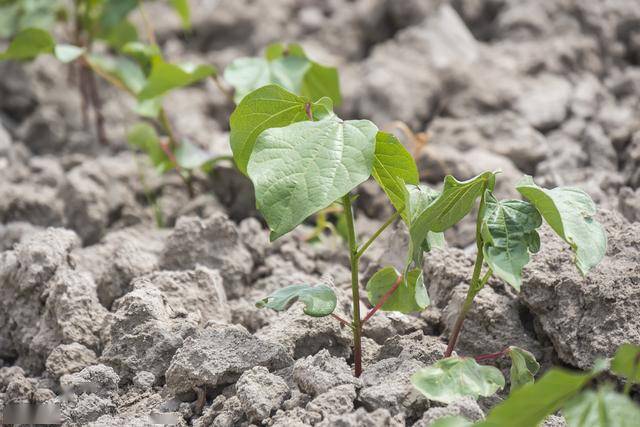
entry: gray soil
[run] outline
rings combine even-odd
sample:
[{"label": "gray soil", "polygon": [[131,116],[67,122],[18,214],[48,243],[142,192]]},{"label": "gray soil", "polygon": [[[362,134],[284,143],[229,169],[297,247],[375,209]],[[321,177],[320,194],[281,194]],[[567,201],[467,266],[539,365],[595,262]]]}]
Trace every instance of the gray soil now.
[{"label": "gray soil", "polygon": [[[307,318],[298,305],[283,314],[256,309],[253,302],[290,283],[333,282],[340,296],[338,311],[347,316],[350,310],[348,261],[343,243],[329,236],[312,245],[302,241],[312,228],[304,226],[271,244],[255,211],[251,184],[229,167],[219,166],[212,175],[195,177],[196,198],[190,199],[176,174],[157,175],[144,158],[126,149],[125,128],[134,121],[130,100],[101,84],[110,146],[100,145],[91,130],[83,128],[76,89],[67,85],[67,68],[44,56],[31,65],[0,64],[0,403],[54,402],[60,405],[65,425],[148,426],[152,412],[173,415],[179,426],[427,426],[444,415],[460,414],[477,421],[505,395],[443,406],[412,390],[408,377],[415,371],[441,357],[467,287],[474,256],[474,224],[466,220],[447,233],[448,247],[428,254],[423,269],[433,305],[421,314],[379,313],[365,330],[364,373],[360,379],[352,376],[351,332],[331,318]],[[459,340],[459,355],[495,352],[513,344],[532,351],[546,369],[553,365],[584,369],[625,342],[640,343],[640,6],[636,0],[589,1],[577,0],[352,0],[193,0],[194,32],[185,36],[176,17],[160,2],[148,8],[169,58],[212,63],[222,68],[235,58],[258,53],[267,43],[283,40],[300,41],[314,58],[340,67],[345,102],[338,112],[344,118],[371,118],[382,128],[399,119],[430,138],[417,154],[423,181],[436,187],[446,173],[465,179],[485,170],[501,169],[496,190],[502,197],[516,196],[512,184],[526,172],[544,186],[572,185],[584,188],[596,201],[610,241],[605,259],[586,279],[577,274],[569,247],[545,229],[542,248],[526,268],[521,294],[495,279],[478,296]],[[211,82],[173,93],[165,104],[179,134],[223,154],[228,153],[228,116],[233,108]],[[402,262],[407,231],[397,225],[369,250],[362,262],[363,282],[380,267]],[[371,233],[392,212],[379,189],[368,182],[361,187],[357,216],[361,237]],[[156,199],[165,227],[157,228],[150,199]],[[564,426],[562,417],[550,417],[546,426]]]}]

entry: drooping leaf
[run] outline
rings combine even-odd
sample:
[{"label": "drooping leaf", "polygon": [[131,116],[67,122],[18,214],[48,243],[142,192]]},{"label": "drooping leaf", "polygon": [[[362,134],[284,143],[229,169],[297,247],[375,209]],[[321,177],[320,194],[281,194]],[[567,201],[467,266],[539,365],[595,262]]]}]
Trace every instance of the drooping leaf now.
[{"label": "drooping leaf", "polygon": [[67,44],[57,44],[54,49],[54,54],[58,60],[64,63],[68,63],[73,61],[85,53],[85,49],[81,47],[76,46]]},{"label": "drooping leaf", "polygon": [[175,158],[179,166],[185,169],[195,169],[199,168],[216,157],[214,153],[205,150],[183,139],[175,151]]},{"label": "drooping leaf", "polygon": [[480,396],[491,396],[499,389],[503,388],[505,384],[504,376],[497,368],[478,364],[473,358],[448,357],[416,372],[411,379],[414,386],[429,399],[445,403],[450,403],[462,397],[471,397],[475,399]]},{"label": "drooping leaf", "polygon": [[399,273],[394,267],[385,267],[374,274],[369,280],[366,287],[368,298],[371,304],[375,306],[384,295],[400,280],[400,284],[393,294],[388,298],[381,308],[382,311],[395,311],[406,313],[419,312],[429,305],[429,298],[424,284],[422,269],[415,269],[410,271],[405,278],[401,278]]},{"label": "drooping leaf", "polygon": [[337,302],[336,296],[332,289],[326,285],[312,286],[305,284],[294,285],[283,288],[275,292],[269,296],[257,302],[256,306],[260,308],[270,308],[277,311],[286,311],[295,301],[301,301],[305,306],[304,313],[314,317],[321,317],[330,315],[335,309]]},{"label": "drooping leaf", "polygon": [[[405,183],[417,185],[419,181],[419,177],[417,167],[411,155],[394,135],[384,132],[378,132],[376,136],[376,145],[374,162],[372,174],[374,178],[387,195],[397,211],[404,209],[405,203]],[[406,215],[405,211],[402,216]]]},{"label": "drooping leaf", "polygon": [[369,178],[372,168],[377,127],[368,120],[343,121],[334,116],[316,122],[307,121],[295,123],[284,128],[271,128],[261,133],[257,140],[246,170],[254,185],[258,210],[263,214],[271,230],[271,240],[275,239],[290,231],[312,214],[326,207]]},{"label": "drooping leaf", "polygon": [[[287,126],[296,122],[307,120],[306,108],[307,100],[291,93],[276,85],[269,85],[258,89],[247,95],[235,109],[230,118],[230,143],[237,166],[240,171],[246,174],[246,167],[258,136],[267,129]],[[318,113],[326,110],[326,103],[311,105],[314,118],[318,119]]]},{"label": "drooping leaf", "polygon": [[41,54],[45,54],[52,53],[54,49],[55,43],[50,34],[45,30],[34,28],[28,28],[21,31],[14,37],[6,51],[0,54],[0,60],[29,60],[34,58]]},{"label": "drooping leaf", "polygon": [[514,426],[525,427],[536,427],[548,416],[559,410],[566,401],[576,395],[600,370],[595,370],[591,372],[583,373],[570,372],[560,369],[551,369],[535,383],[527,384],[516,390],[505,400],[493,408],[484,422],[478,424],[478,427],[510,427]]},{"label": "drooping leaf", "polygon": [[155,129],[150,125],[146,123],[136,123],[127,133],[127,140],[129,144],[140,149],[148,155],[152,163],[161,173],[171,169],[172,165],[171,161],[165,153],[161,146],[161,142]]},{"label": "drooping leaf", "polygon": [[528,351],[515,346],[510,346],[507,353],[511,359],[512,363],[510,371],[510,379],[511,385],[510,392],[513,392],[523,386],[534,382],[534,376],[538,373],[540,366],[533,354]]},{"label": "drooping leaf", "polygon": [[87,60],[92,68],[99,74],[103,74],[117,81],[134,94],[138,93],[145,84],[146,80],[142,71],[136,63],[126,58],[120,57],[111,57],[103,55],[93,54],[86,56]]},{"label": "drooping leaf", "polygon": [[458,222],[471,211],[477,198],[487,189],[492,190],[495,183],[495,172],[486,172],[466,181],[459,181],[450,175],[445,177],[443,190],[439,196],[423,210],[413,218],[409,228],[410,236],[410,257],[416,265],[421,264],[423,243],[427,237],[428,232],[443,232]]},{"label": "drooping leaf", "polygon": [[522,279],[521,275],[523,267],[529,262],[529,251],[535,251],[539,245],[539,236],[536,244],[533,235],[537,234],[536,229],[542,225],[542,218],[534,206],[526,201],[516,200],[497,200],[489,190],[485,192],[485,209],[482,224],[482,236],[484,243],[483,249],[485,260],[496,275],[519,291],[521,287]]},{"label": "drooping leaf", "polygon": [[141,101],[157,97],[177,88],[188,86],[217,73],[214,67],[207,65],[182,64],[178,65],[165,62],[159,55],[152,59],[152,65],[151,72],[145,86],[138,95],[138,99]]},{"label": "drooping leaf", "polygon": [[569,401],[563,409],[562,413],[566,420],[568,427],[632,427],[637,426],[640,421],[640,406],[633,402],[628,396],[616,392],[612,389],[608,387],[604,387],[596,391],[587,390],[581,393]]},{"label": "drooping leaf", "polygon": [[429,427],[472,427],[474,423],[468,420],[461,416],[446,416],[448,417],[441,418],[432,423],[431,423]]},{"label": "drooping leaf", "polygon": [[640,346],[626,343],[620,346],[616,352],[614,357],[611,362],[611,370],[617,375],[622,377],[635,384],[640,384]]},{"label": "drooping leaf", "polygon": [[517,190],[534,204],[544,219],[557,234],[570,245],[575,254],[575,263],[582,274],[586,275],[590,269],[597,265],[605,255],[607,244],[606,234],[603,227],[593,218],[596,212],[596,207],[590,196],[578,188],[566,187],[560,187],[549,190],[541,188],[535,184],[530,176],[525,176],[516,186]]},{"label": "drooping leaf", "polygon": [[182,22],[183,29],[190,29],[191,25],[190,10],[188,0],[170,0],[171,5],[176,11],[180,17]]}]

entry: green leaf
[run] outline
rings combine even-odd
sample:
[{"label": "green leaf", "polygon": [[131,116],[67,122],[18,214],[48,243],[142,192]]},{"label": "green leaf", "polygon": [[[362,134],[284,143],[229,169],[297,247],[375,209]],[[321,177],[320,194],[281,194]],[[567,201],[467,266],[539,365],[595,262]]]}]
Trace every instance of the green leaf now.
[{"label": "green leaf", "polygon": [[125,54],[130,56],[138,62],[141,66],[145,67],[150,67],[152,59],[156,56],[160,55],[160,51],[157,45],[150,45],[137,41],[127,42],[122,48],[121,51]]},{"label": "green leaf", "polygon": [[640,346],[626,343],[620,346],[611,362],[611,370],[617,375],[625,378],[632,383],[640,384]]},{"label": "green leaf", "polygon": [[300,94],[303,78],[310,66],[309,61],[305,58],[294,56],[287,56],[276,59],[270,61],[264,58],[240,58],[235,60],[224,70],[224,78],[235,90],[234,99],[237,105],[247,94],[259,88],[272,84],[276,84],[289,91]]},{"label": "green leaf", "polygon": [[267,297],[257,302],[256,305],[259,308],[270,308],[277,311],[286,311],[295,301],[300,301],[305,304],[304,313],[314,317],[320,317],[327,316],[333,313],[337,303],[336,295],[330,287],[326,285],[309,286],[305,284],[289,286],[279,290]]},{"label": "green leaf", "polygon": [[[296,122],[308,120],[305,109],[307,103],[306,99],[293,94],[276,85],[269,85],[258,89],[247,95],[235,109],[230,118],[230,144],[238,169],[246,175],[246,168],[258,136],[267,129],[287,126]],[[311,106],[314,118],[318,118],[327,114],[327,107],[326,100],[320,100],[319,102]]]},{"label": "green leaf", "polygon": [[458,222],[471,211],[477,198],[487,189],[492,190],[495,183],[495,172],[486,172],[466,181],[459,181],[450,175],[445,177],[443,190],[439,196],[423,210],[415,215],[409,228],[410,236],[410,257],[416,266],[422,262],[422,246],[429,232],[442,232],[451,227]]},{"label": "green leaf", "polygon": [[132,23],[127,20],[123,20],[115,26],[104,31],[100,34],[100,38],[104,40],[112,47],[117,50],[121,50],[127,43],[136,42],[138,39],[138,33],[136,28]]},{"label": "green leaf", "polygon": [[[384,132],[377,132],[376,139],[375,156],[372,174],[374,178],[387,195],[397,211],[404,209],[405,203],[405,183],[410,184],[419,184],[419,177],[417,167],[411,155],[404,147],[394,135]],[[406,211],[402,214],[406,217]]]},{"label": "green leaf", "polygon": [[605,255],[607,244],[606,234],[603,227],[593,218],[596,212],[596,206],[588,194],[578,188],[566,187],[560,187],[549,190],[541,188],[535,184],[530,176],[525,176],[516,186],[517,190],[534,204],[546,221],[557,234],[570,245],[575,254],[575,263],[582,274],[586,275],[590,269],[597,265]]},{"label": "green leaf", "polygon": [[566,419],[568,427],[632,427],[637,426],[640,421],[640,407],[627,396],[616,392],[608,387],[604,387],[597,391],[588,390],[583,392],[569,401],[561,412]]},{"label": "green leaf", "polygon": [[419,312],[429,305],[429,298],[423,280],[423,274],[421,269],[415,269],[409,272],[404,280],[400,279],[400,274],[394,267],[385,267],[374,274],[368,282],[366,287],[369,301],[374,307],[379,301],[392,287],[399,279],[402,280],[400,284],[393,294],[388,298],[381,308],[382,311],[396,311],[405,313]]},{"label": "green leaf", "polygon": [[150,125],[146,123],[137,123],[127,132],[127,140],[129,144],[140,149],[148,155],[152,163],[160,172],[164,172],[172,168],[172,163],[162,148],[160,140],[154,128]]},{"label": "green leaf", "polygon": [[416,372],[411,378],[413,385],[429,399],[445,403],[449,403],[466,396],[476,399],[480,396],[491,396],[499,389],[503,388],[505,384],[504,376],[497,368],[478,364],[473,358],[448,357]]},{"label": "green leaf", "polygon": [[138,4],[138,0],[109,0],[104,2],[104,6],[101,13],[100,20],[100,26],[103,31],[107,31],[122,22],[133,9],[135,9]]},{"label": "green leaf", "polygon": [[515,346],[510,346],[507,353],[511,359],[512,363],[510,371],[510,377],[511,387],[510,392],[513,392],[523,386],[534,382],[534,376],[538,373],[540,366],[533,354],[525,350]]},{"label": "green leaf", "polygon": [[6,51],[0,54],[0,60],[29,60],[34,58],[43,53],[53,53],[55,44],[53,39],[47,31],[35,28],[29,28],[19,32],[10,43]]},{"label": "green leaf", "polygon": [[441,418],[430,424],[429,427],[472,427],[474,422],[469,421],[461,416],[446,416],[448,417]]},{"label": "green leaf", "polygon": [[532,236],[537,234],[536,229],[542,225],[542,218],[534,206],[530,203],[519,200],[497,200],[490,191],[485,191],[485,208],[481,231],[484,242],[483,250],[486,261],[495,274],[519,291],[521,287],[522,279],[521,275],[523,267],[529,262],[529,255],[530,245],[536,250],[539,246],[539,236],[537,240]]},{"label": "green leaf", "polygon": [[157,97],[142,101],[139,101],[134,108],[134,111],[141,116],[153,119],[157,119],[160,113],[160,109],[162,108],[162,97]]},{"label": "green leaf", "polygon": [[326,96],[332,99],[334,105],[337,106],[341,105],[342,101],[340,90],[338,70],[333,67],[326,67],[312,61],[310,67],[304,76],[301,90],[301,94],[308,97],[313,101]]},{"label": "green leaf", "polygon": [[558,369],[552,369],[536,382],[531,384],[527,384],[516,390],[505,400],[493,408],[484,422],[478,424],[478,427],[536,427],[548,416],[558,411],[567,400],[579,393],[582,389],[599,371],[594,371],[586,373],[576,373]]},{"label": "green leaf", "polygon": [[87,60],[92,68],[96,69],[102,73],[110,76],[119,82],[135,94],[139,92],[145,84],[146,80],[142,71],[136,63],[126,58],[120,57],[115,58],[96,54],[87,55]]},{"label": "green leaf", "polygon": [[66,44],[57,44],[54,49],[54,54],[58,60],[64,63],[68,63],[73,61],[85,53],[85,49],[77,46]]},{"label": "green leaf", "polygon": [[[410,230],[413,222],[425,209],[439,197],[440,193],[423,184],[417,185],[408,184],[404,186],[404,196],[405,204],[409,207],[402,213],[402,217]],[[444,234],[441,232],[435,232],[429,231],[425,240],[419,245],[423,252],[428,252],[433,248],[441,248],[445,246]],[[401,185],[403,183],[398,180]]]},{"label": "green leaf", "polygon": [[182,23],[184,29],[190,29],[191,27],[190,9],[189,5],[188,0],[169,0],[172,6],[180,16]]},{"label": "green leaf", "polygon": [[183,140],[175,151],[176,162],[177,162],[179,166],[185,169],[196,169],[202,166],[216,157],[214,153],[206,151],[199,147],[187,141]]},{"label": "green leaf", "polygon": [[312,214],[326,207],[369,178],[372,168],[375,146],[375,136],[378,130],[374,124],[366,120],[343,121],[334,116],[317,122],[308,121],[295,123],[284,128],[271,128],[261,133],[257,140],[247,168],[248,174],[254,184],[258,209],[263,215],[271,230],[271,239],[274,240],[290,231]]},{"label": "green leaf", "polygon": [[146,84],[138,95],[138,99],[142,101],[157,97],[177,88],[188,86],[197,82],[216,73],[215,67],[207,65],[202,65],[196,66],[192,64],[182,64],[178,65],[165,62],[159,55],[152,59],[152,68]]}]

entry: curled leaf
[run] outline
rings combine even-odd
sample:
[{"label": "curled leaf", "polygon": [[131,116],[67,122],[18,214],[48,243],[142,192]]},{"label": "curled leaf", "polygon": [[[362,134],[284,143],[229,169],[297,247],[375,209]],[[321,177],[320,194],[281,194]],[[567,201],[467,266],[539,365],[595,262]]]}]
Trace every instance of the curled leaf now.
[{"label": "curled leaf", "polygon": [[405,313],[419,312],[429,305],[429,298],[423,280],[423,274],[421,269],[416,269],[412,270],[407,274],[406,278],[402,278],[395,268],[391,267],[385,267],[374,274],[369,280],[366,287],[369,301],[374,307],[384,295],[400,280],[401,280],[397,288],[381,307],[381,311],[397,311]]},{"label": "curled leaf", "polygon": [[532,353],[518,347],[512,346],[508,349],[507,353],[511,359],[512,363],[510,371],[511,393],[524,385],[533,383],[535,375],[539,372],[540,366]]},{"label": "curled leaf", "polygon": [[294,285],[283,288],[275,292],[269,296],[256,302],[256,307],[261,308],[270,308],[277,311],[286,311],[294,302],[299,301],[305,304],[304,313],[314,317],[322,317],[332,314],[337,304],[337,300],[334,292],[328,285],[321,285],[314,286],[302,284],[300,285]]}]

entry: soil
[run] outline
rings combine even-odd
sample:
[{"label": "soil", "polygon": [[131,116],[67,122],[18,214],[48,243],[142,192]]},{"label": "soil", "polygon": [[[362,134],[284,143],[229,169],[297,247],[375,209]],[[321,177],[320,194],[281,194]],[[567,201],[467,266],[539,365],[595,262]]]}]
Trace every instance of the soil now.
[{"label": "soil", "polygon": [[[143,156],[129,151],[123,136],[134,119],[130,100],[100,81],[109,145],[101,145],[90,127],[83,126],[77,90],[67,82],[68,69],[46,56],[32,64],[0,62],[0,404],[53,401],[60,406],[64,425],[143,426],[164,414],[182,426],[427,426],[444,415],[459,414],[478,421],[504,394],[475,402],[466,398],[447,406],[431,402],[411,387],[408,379],[412,372],[440,358],[466,291],[474,257],[474,224],[467,220],[447,232],[448,247],[428,254],[423,270],[433,305],[418,315],[379,312],[365,327],[363,376],[352,376],[351,332],[332,318],[308,318],[297,305],[285,313],[256,309],[254,302],[286,284],[332,282],[339,295],[338,313],[350,313],[348,253],[338,237],[326,236],[311,245],[304,241],[312,229],[309,223],[272,244],[255,208],[251,184],[228,165],[220,165],[211,175],[197,174],[191,199],[176,173],[158,175]],[[624,342],[640,343],[640,8],[636,0],[592,1],[568,0],[404,0],[192,0],[194,30],[186,35],[164,2],[151,3],[148,10],[169,59],[213,63],[221,69],[237,57],[258,54],[270,41],[300,41],[314,59],[339,67],[344,101],[338,112],[342,118],[368,118],[389,130],[397,120],[428,136],[427,144],[417,148],[406,134],[394,129],[409,149],[415,150],[423,181],[437,187],[446,173],[464,179],[486,170],[501,169],[496,190],[502,197],[517,197],[512,183],[529,173],[543,186],[572,185],[585,189],[595,200],[609,239],[606,257],[585,279],[574,268],[569,247],[544,229],[542,249],[525,269],[523,289],[520,294],[495,278],[479,293],[456,349],[462,356],[494,352],[515,344],[533,352],[545,370],[554,365],[586,369],[598,358],[610,356]],[[211,81],[173,93],[165,103],[178,134],[222,154],[228,154],[228,117],[233,107]],[[363,284],[379,267],[402,263],[407,230],[396,224],[371,248],[362,261]],[[356,215],[361,238],[371,234],[392,212],[379,188],[366,182],[361,188]],[[545,425],[564,426],[563,417],[553,416]],[[157,226],[156,208],[161,213],[162,227]]]}]

